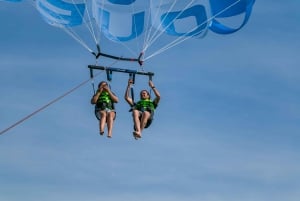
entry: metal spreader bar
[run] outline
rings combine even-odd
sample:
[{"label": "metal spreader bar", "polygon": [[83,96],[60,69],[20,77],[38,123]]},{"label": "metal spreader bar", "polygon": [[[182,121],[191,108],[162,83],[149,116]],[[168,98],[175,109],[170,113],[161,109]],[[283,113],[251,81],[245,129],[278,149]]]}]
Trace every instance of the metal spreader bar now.
[{"label": "metal spreader bar", "polygon": [[147,72],[134,70],[128,69],[117,68],[107,67],[95,65],[88,65],[88,67],[90,70],[91,79],[93,76],[93,70],[105,70],[107,75],[107,80],[110,81],[112,80],[112,72],[118,72],[125,73],[129,74],[130,77],[134,77],[136,75],[144,75],[149,76],[149,80],[152,80],[152,78],[154,75],[154,73],[152,72]]}]

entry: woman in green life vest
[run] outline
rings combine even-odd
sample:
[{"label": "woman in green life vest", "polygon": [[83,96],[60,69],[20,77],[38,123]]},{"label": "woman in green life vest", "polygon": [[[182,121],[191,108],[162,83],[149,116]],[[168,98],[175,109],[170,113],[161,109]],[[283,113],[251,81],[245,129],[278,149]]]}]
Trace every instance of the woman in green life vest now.
[{"label": "woman in green life vest", "polygon": [[157,107],[160,100],[160,94],[158,90],[155,87],[152,81],[150,79],[149,81],[149,85],[152,89],[155,95],[155,96],[154,100],[151,100],[150,93],[146,90],[142,90],[140,93],[140,100],[136,103],[130,98],[129,93],[131,86],[133,83],[132,79],[129,79],[127,87],[125,93],[125,99],[132,108],[132,113],[134,124],[134,128],[133,135],[135,139],[141,138],[143,129],[148,127],[151,124],[154,113],[155,108]]},{"label": "woman in green life vest", "polygon": [[96,112],[95,110],[97,116],[100,116],[99,121],[100,136],[101,135],[105,134],[104,133],[105,124],[107,124],[107,133],[108,131],[107,137],[111,138],[112,136],[112,131],[113,125],[116,115],[114,104],[118,102],[118,97],[112,92],[107,83],[107,82],[103,81],[99,83],[97,92],[94,95],[91,100],[91,103],[96,105]]}]

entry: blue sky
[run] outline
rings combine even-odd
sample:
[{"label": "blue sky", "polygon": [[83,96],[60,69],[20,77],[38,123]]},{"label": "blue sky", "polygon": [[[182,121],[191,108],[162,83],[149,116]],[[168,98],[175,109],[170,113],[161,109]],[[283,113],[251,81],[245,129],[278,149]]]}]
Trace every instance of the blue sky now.
[{"label": "blue sky", "polygon": [[[91,200],[174,201],[184,200],[191,201],[297,201],[300,196],[300,150],[299,146],[300,120],[300,79],[299,36],[300,2],[295,0],[279,1],[256,1],[249,23],[240,31],[232,35],[222,36],[210,33],[202,40],[190,40],[156,57],[145,65],[146,70],[155,72],[154,82],[162,96],[161,104],[157,110],[153,124],[150,128],[144,131],[142,140],[136,141],[132,138],[132,120],[123,96],[128,75],[114,74],[112,88],[119,97],[120,101],[117,106],[117,116],[112,139],[99,136],[97,122],[93,113],[93,107],[89,102],[94,90],[89,83],[0,136],[0,200],[13,201]],[[1,30],[0,35],[0,129],[1,131],[90,77],[87,65],[95,63],[94,58],[65,33],[44,23],[30,5],[19,5],[1,2],[0,11]],[[147,82],[139,77],[135,87],[137,91],[145,87]],[[102,74],[98,76],[96,82],[106,77]]]}]

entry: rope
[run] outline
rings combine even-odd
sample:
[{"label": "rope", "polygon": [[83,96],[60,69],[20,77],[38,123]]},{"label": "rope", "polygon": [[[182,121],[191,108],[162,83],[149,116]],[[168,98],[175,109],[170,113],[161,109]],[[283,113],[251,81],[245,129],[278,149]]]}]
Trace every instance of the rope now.
[{"label": "rope", "polygon": [[[92,81],[92,85],[94,84],[93,81],[94,77],[96,77],[103,73],[97,73],[95,76],[91,77],[88,79],[79,84],[73,88],[66,92],[60,96],[54,99],[48,103],[41,107],[35,111],[24,117],[10,126],[5,129],[1,131],[0,130],[0,135],[1,135],[25,121],[29,119],[33,116],[42,111],[48,107],[56,102],[57,102],[66,96],[70,94],[78,89],[83,86],[90,81]],[[114,62],[109,65],[112,66],[119,61],[114,61]]]},{"label": "rope", "polygon": [[26,116],[10,126],[0,132],[0,136],[1,135],[25,121],[29,119],[38,113],[42,111],[51,105],[60,100],[66,96],[70,94],[90,81],[92,79],[88,79],[76,86],[70,90],[66,92],[60,96],[54,99],[48,103],[38,109],[30,114]]}]

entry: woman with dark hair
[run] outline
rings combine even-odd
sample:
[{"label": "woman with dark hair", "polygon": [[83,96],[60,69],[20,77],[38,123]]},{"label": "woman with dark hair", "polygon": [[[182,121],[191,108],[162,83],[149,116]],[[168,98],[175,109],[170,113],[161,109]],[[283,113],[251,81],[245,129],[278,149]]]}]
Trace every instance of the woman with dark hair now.
[{"label": "woman with dark hair", "polygon": [[152,81],[150,79],[149,81],[149,85],[153,91],[155,95],[155,96],[154,100],[151,100],[150,93],[146,90],[142,90],[140,93],[140,100],[136,103],[130,98],[129,93],[131,86],[133,83],[132,79],[129,79],[124,98],[127,102],[132,108],[132,112],[134,124],[134,128],[133,135],[135,139],[141,138],[143,129],[149,127],[153,119],[154,111],[158,105],[158,104],[160,100],[160,94],[158,90],[155,87]]},{"label": "woman with dark hair", "polygon": [[91,103],[96,105],[95,108],[95,113],[98,119],[99,119],[99,123],[100,135],[103,135],[104,133],[105,124],[107,124],[107,130],[108,132],[107,137],[111,138],[112,136],[112,131],[113,125],[116,115],[114,104],[118,102],[118,98],[111,90],[107,82],[103,81],[99,83],[97,92],[94,95],[91,100]]}]

